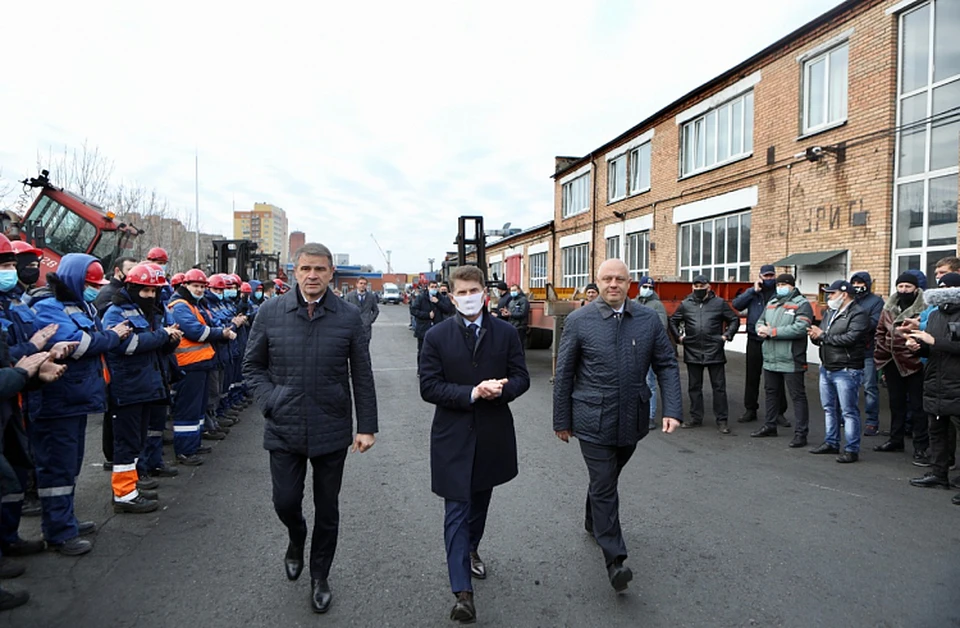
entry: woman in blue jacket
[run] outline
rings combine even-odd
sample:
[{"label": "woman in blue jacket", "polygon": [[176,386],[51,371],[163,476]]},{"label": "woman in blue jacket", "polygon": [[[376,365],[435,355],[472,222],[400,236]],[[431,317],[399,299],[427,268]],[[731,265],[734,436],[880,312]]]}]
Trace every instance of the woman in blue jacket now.
[{"label": "woman in blue jacket", "polygon": [[146,477],[140,483],[138,472],[139,458],[145,447],[149,423],[155,405],[168,403],[167,384],[164,380],[163,359],[162,353],[172,351],[177,345],[182,335],[176,326],[164,327],[162,314],[157,307],[157,291],[167,284],[159,266],[140,264],[131,269],[125,280],[125,286],[113,295],[113,303],[103,316],[103,325],[110,327],[127,322],[132,328],[130,335],[118,345],[107,352],[106,359],[111,377],[109,393],[113,415],[104,419],[113,421],[114,453],[112,474],[113,504],[114,512],[139,514],[155,511],[158,506],[156,488],[157,482]]},{"label": "woman in blue jacket", "polygon": [[37,469],[38,490],[42,506],[42,531],[48,545],[65,555],[82,555],[92,550],[92,544],[79,536],[96,531],[94,522],[78,522],[74,513],[74,490],[82,465],[87,414],[105,411],[105,386],[101,355],[116,346],[130,334],[130,325],[125,322],[104,331],[92,305],[101,287],[107,283],[100,263],[92,256],[84,254],[67,254],[61,259],[57,272],[46,274],[47,287],[36,292],[31,303],[36,315],[33,328],[37,331],[53,323],[59,327],[48,343],[77,342],[76,348],[70,357],[67,369],[62,378],[42,388],[41,405],[30,435]]}]

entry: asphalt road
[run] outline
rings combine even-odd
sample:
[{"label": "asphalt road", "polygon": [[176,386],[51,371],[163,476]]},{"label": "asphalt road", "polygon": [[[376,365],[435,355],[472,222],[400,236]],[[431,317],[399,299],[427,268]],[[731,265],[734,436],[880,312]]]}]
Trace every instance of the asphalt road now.
[{"label": "asphalt road", "polygon": [[[722,436],[710,427],[667,435],[656,433],[642,441],[621,479],[621,513],[635,578],[626,594],[616,596],[607,581],[600,551],[581,529],[586,473],[577,445],[558,442],[551,429],[549,351],[528,353],[532,389],[513,404],[520,450],[520,477],[495,491],[482,552],[489,578],[475,585],[480,626],[882,626],[929,627],[960,626],[960,508],[949,503],[953,492],[909,487],[907,479],[921,474],[906,454],[876,454],[869,450],[880,439],[865,438],[861,462],[849,466],[786,447],[790,434],[774,439],[750,439],[748,428],[734,423],[734,435]],[[381,430],[370,453],[349,455],[341,499],[341,537],[331,579],[335,599],[328,615],[315,616],[309,608],[309,577],[288,583],[281,568],[287,535],[271,508],[267,454],[262,448],[262,420],[254,405],[200,468],[181,468],[180,478],[162,481],[162,509],[149,515],[113,515],[110,506],[109,475],[99,468],[99,417],[91,417],[85,468],[78,487],[77,514],[101,524],[93,553],[75,559],[49,553],[24,559],[28,574],[3,586],[32,592],[30,604],[0,615],[0,627],[73,627],[446,626],[453,598],[448,590],[442,536],[442,501],[429,492],[428,442],[432,408],[420,400],[415,372],[416,342],[407,328],[407,307],[384,306],[372,340]],[[732,416],[739,416],[743,355],[731,354],[727,372]],[[813,407],[811,446],[823,438],[822,412]],[[22,536],[39,537],[39,519],[25,519]],[[818,406],[814,375],[808,377],[808,397]],[[305,503],[308,521],[313,521],[309,487]]]}]

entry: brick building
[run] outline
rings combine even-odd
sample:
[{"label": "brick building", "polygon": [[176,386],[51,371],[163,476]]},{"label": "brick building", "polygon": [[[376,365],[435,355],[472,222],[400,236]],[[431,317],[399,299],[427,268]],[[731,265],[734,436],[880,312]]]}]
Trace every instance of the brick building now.
[{"label": "brick building", "polygon": [[781,271],[796,272],[801,291],[815,294],[820,284],[866,269],[876,278],[875,292],[886,293],[894,276],[907,267],[929,271],[937,258],[956,253],[960,112],[960,2],[953,0],[853,0],[843,3],[581,157],[557,157],[555,165],[555,213],[553,222],[487,246],[489,264],[520,263],[524,287],[540,285],[544,260],[550,280],[557,286],[583,287],[605,257],[622,257],[635,278],[647,274],[662,279],[688,280],[701,271],[715,281],[752,280],[763,263],[776,263]]}]

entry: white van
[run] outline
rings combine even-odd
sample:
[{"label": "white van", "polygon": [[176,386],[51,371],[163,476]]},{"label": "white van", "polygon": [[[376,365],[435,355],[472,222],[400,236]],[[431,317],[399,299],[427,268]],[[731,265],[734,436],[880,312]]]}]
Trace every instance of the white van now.
[{"label": "white van", "polygon": [[382,287],[382,295],[381,302],[385,304],[402,304],[402,295],[397,285],[393,283],[384,283]]}]

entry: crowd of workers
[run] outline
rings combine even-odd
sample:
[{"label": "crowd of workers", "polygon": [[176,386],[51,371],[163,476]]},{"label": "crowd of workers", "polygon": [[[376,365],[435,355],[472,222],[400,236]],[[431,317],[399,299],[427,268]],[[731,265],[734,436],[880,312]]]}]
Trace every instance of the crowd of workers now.
[{"label": "crowd of workers", "polygon": [[[25,565],[8,559],[53,550],[70,557],[85,554],[94,547],[88,538],[98,530],[94,521],[78,521],[73,504],[76,481],[83,464],[87,415],[103,413],[104,468],[110,471],[113,512],[128,514],[150,513],[158,508],[160,480],[177,476],[178,469],[162,457],[166,431],[178,465],[197,466],[213,450],[202,441],[223,440],[251,400],[239,368],[249,329],[262,301],[290,288],[283,282],[244,282],[235,274],[208,275],[196,268],[167,277],[168,254],[161,247],[152,248],[144,261],[125,256],[117,259],[108,280],[99,260],[87,254],[67,254],[39,287],[42,252],[27,243],[0,236],[0,361],[0,477],[0,580],[22,575]],[[24,539],[18,534],[22,516],[41,516],[43,539]],[[28,601],[28,592],[0,590],[0,611],[16,607]]]}]

